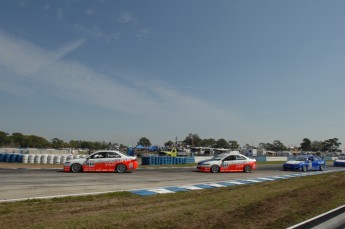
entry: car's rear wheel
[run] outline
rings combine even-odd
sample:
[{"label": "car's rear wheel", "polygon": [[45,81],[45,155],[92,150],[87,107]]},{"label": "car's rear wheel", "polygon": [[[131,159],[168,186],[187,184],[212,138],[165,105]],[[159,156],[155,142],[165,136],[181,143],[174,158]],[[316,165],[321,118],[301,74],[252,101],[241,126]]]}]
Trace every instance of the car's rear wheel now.
[{"label": "car's rear wheel", "polygon": [[116,172],[121,173],[122,173],[126,172],[127,168],[124,164],[119,164],[118,166],[117,164],[116,171]]},{"label": "car's rear wheel", "polygon": [[307,167],[304,165],[303,164],[302,171],[305,172],[307,171]]},{"label": "car's rear wheel", "polygon": [[324,171],[325,167],[324,165],[320,165],[320,169],[318,170],[323,171]]},{"label": "car's rear wheel", "polygon": [[252,169],[251,166],[247,165],[244,167],[244,172],[249,173],[253,170]]},{"label": "car's rear wheel", "polygon": [[82,166],[81,165],[76,163],[77,164],[72,164],[71,167],[71,172],[77,173],[82,171]]},{"label": "car's rear wheel", "polygon": [[210,172],[211,171],[213,173],[218,173],[220,169],[218,165],[212,165],[211,168]]}]

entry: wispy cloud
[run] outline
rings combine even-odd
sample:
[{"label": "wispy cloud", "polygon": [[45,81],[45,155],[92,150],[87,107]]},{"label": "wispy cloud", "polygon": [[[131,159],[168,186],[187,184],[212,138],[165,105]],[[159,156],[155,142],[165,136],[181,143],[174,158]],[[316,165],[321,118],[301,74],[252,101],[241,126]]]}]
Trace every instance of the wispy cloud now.
[{"label": "wispy cloud", "polygon": [[[76,103],[80,103],[135,115],[146,116],[154,119],[163,118],[170,118],[176,120],[187,120],[186,111],[190,120],[208,120],[210,116],[218,121],[226,121],[230,118],[226,113],[207,102],[173,89],[161,83],[136,80],[127,80],[127,82],[113,76],[100,73],[80,63],[64,59],[67,54],[83,46],[84,40],[79,40],[52,51],[44,49],[24,40],[19,39],[4,33],[0,31],[0,67],[1,71],[6,71],[7,74],[0,74],[1,79],[10,87],[20,82],[24,90],[59,97]],[[5,91],[4,87],[0,87],[0,90]]]},{"label": "wispy cloud", "polygon": [[60,20],[64,20],[64,13],[62,8],[59,8],[57,11],[57,19]]},{"label": "wispy cloud", "polygon": [[135,20],[134,16],[131,12],[125,11],[121,13],[118,19],[118,21],[124,24],[126,24],[134,21]]},{"label": "wispy cloud", "polygon": [[106,33],[102,32],[100,28],[97,26],[93,26],[89,27],[81,23],[77,23],[79,24],[74,24],[73,27],[74,28],[79,31],[86,34],[90,35],[94,37],[98,37],[103,39],[107,42],[108,42],[120,39],[121,34],[120,32]]},{"label": "wispy cloud", "polygon": [[138,29],[136,35],[137,39],[140,40],[141,40],[148,37],[151,31],[151,29],[149,28],[145,28],[141,29]]},{"label": "wispy cloud", "polygon": [[96,14],[96,11],[92,9],[86,9],[85,12],[86,15],[91,16]]},{"label": "wispy cloud", "polygon": [[44,5],[42,9],[44,10],[42,11],[49,11],[50,10],[50,6],[51,5],[47,4],[45,5]]}]

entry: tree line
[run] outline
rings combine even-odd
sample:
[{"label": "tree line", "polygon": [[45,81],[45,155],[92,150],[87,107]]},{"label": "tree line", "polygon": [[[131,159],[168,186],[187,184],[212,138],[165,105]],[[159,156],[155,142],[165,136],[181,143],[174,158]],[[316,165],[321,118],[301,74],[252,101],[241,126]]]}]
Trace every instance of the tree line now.
[{"label": "tree line", "polygon": [[50,141],[42,137],[34,135],[25,135],[21,133],[17,133],[9,134],[0,130],[0,147],[8,147],[31,148],[53,148],[57,149],[66,148],[77,148],[94,150],[99,149],[105,149],[110,148],[114,145],[111,143],[95,141],[89,141],[73,140],[66,142],[58,138],[54,138]]},{"label": "tree line", "polygon": [[[115,145],[119,145],[122,149],[125,145],[108,142],[72,140],[68,142],[64,142],[62,139],[54,138],[50,141],[42,137],[34,135],[25,135],[21,133],[17,133],[9,134],[0,130],[0,147],[10,147],[33,148],[77,148],[94,150],[99,149],[105,149],[114,148]],[[166,147],[183,147],[187,146],[192,147],[201,147],[222,148],[226,149],[237,150],[241,148],[237,141],[233,140],[225,140],[223,137],[217,140],[213,138],[208,138],[204,139],[200,138],[198,134],[189,133],[185,139],[181,141],[177,141],[177,136],[174,141],[170,140],[163,145]],[[341,144],[337,138],[333,138],[322,141],[315,140],[313,141],[305,137],[298,148],[304,151],[310,151],[329,152],[340,151],[339,147]],[[256,147],[247,144],[242,147],[244,148],[261,148],[272,151],[285,151],[289,149],[280,140],[276,140],[271,143],[261,143]],[[141,137],[137,143],[147,147],[152,145],[150,141],[147,137]]]}]

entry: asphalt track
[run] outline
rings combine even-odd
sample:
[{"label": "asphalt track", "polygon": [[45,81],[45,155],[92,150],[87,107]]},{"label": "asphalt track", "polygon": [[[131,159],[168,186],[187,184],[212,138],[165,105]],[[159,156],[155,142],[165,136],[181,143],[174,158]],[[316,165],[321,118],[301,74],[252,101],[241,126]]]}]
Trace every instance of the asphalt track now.
[{"label": "asphalt track", "polygon": [[[46,198],[66,196],[94,194],[150,188],[158,188],[166,186],[181,186],[230,180],[247,179],[261,177],[285,175],[297,172],[283,171],[281,165],[259,165],[257,169],[251,173],[203,173],[197,172],[195,167],[185,168],[168,168],[146,169],[138,169],[133,172],[121,174],[115,173],[66,173],[59,169],[0,169],[0,202],[5,202],[38,198]],[[336,170],[341,168],[329,166],[327,169]]]}]

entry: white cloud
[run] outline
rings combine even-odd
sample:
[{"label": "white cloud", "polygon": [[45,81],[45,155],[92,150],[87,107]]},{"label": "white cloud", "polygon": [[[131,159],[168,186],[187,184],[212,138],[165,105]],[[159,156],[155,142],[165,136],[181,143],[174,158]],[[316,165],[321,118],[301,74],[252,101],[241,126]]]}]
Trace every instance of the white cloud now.
[{"label": "white cloud", "polygon": [[119,17],[118,20],[120,22],[124,24],[126,24],[134,21],[135,19],[132,13],[127,11],[123,12],[122,12]]},{"label": "white cloud", "polygon": [[51,5],[47,4],[42,8],[44,11],[49,11],[50,10],[50,6]]},{"label": "white cloud", "polygon": [[108,42],[120,39],[121,33],[119,32],[109,33],[105,33],[101,31],[101,29],[97,26],[95,26],[89,27],[83,24],[79,23],[80,24],[74,24],[73,27],[77,30],[83,33],[96,37],[98,37],[105,40],[107,42]]},{"label": "white cloud", "polygon": [[138,29],[136,35],[137,39],[140,40],[141,40],[148,37],[151,31],[151,29],[149,28],[145,28],[141,29]]},{"label": "white cloud", "polygon": [[85,12],[85,14],[91,16],[96,14],[96,11],[92,9],[86,9]]},{"label": "white cloud", "polygon": [[59,8],[57,12],[57,19],[60,20],[64,20],[64,13],[62,9],[63,8]]},{"label": "white cloud", "polygon": [[[162,83],[154,82],[146,82],[138,80],[124,82],[119,79],[114,79],[114,76],[100,73],[80,63],[63,59],[64,56],[82,46],[84,40],[73,42],[53,51],[46,50],[31,43],[8,35],[0,32],[0,69],[9,74],[0,74],[1,79],[8,85],[15,85],[18,81],[25,91],[36,91],[41,94],[45,93],[50,96],[54,96],[62,98],[66,100],[115,111],[119,111],[130,114],[149,117],[153,119],[178,120],[184,120],[188,119],[197,120],[205,120],[214,119],[225,122],[230,118],[227,114],[213,106],[209,103],[166,86]],[[7,92],[4,87],[0,87],[0,90]],[[122,77],[128,79],[126,75]]]}]

